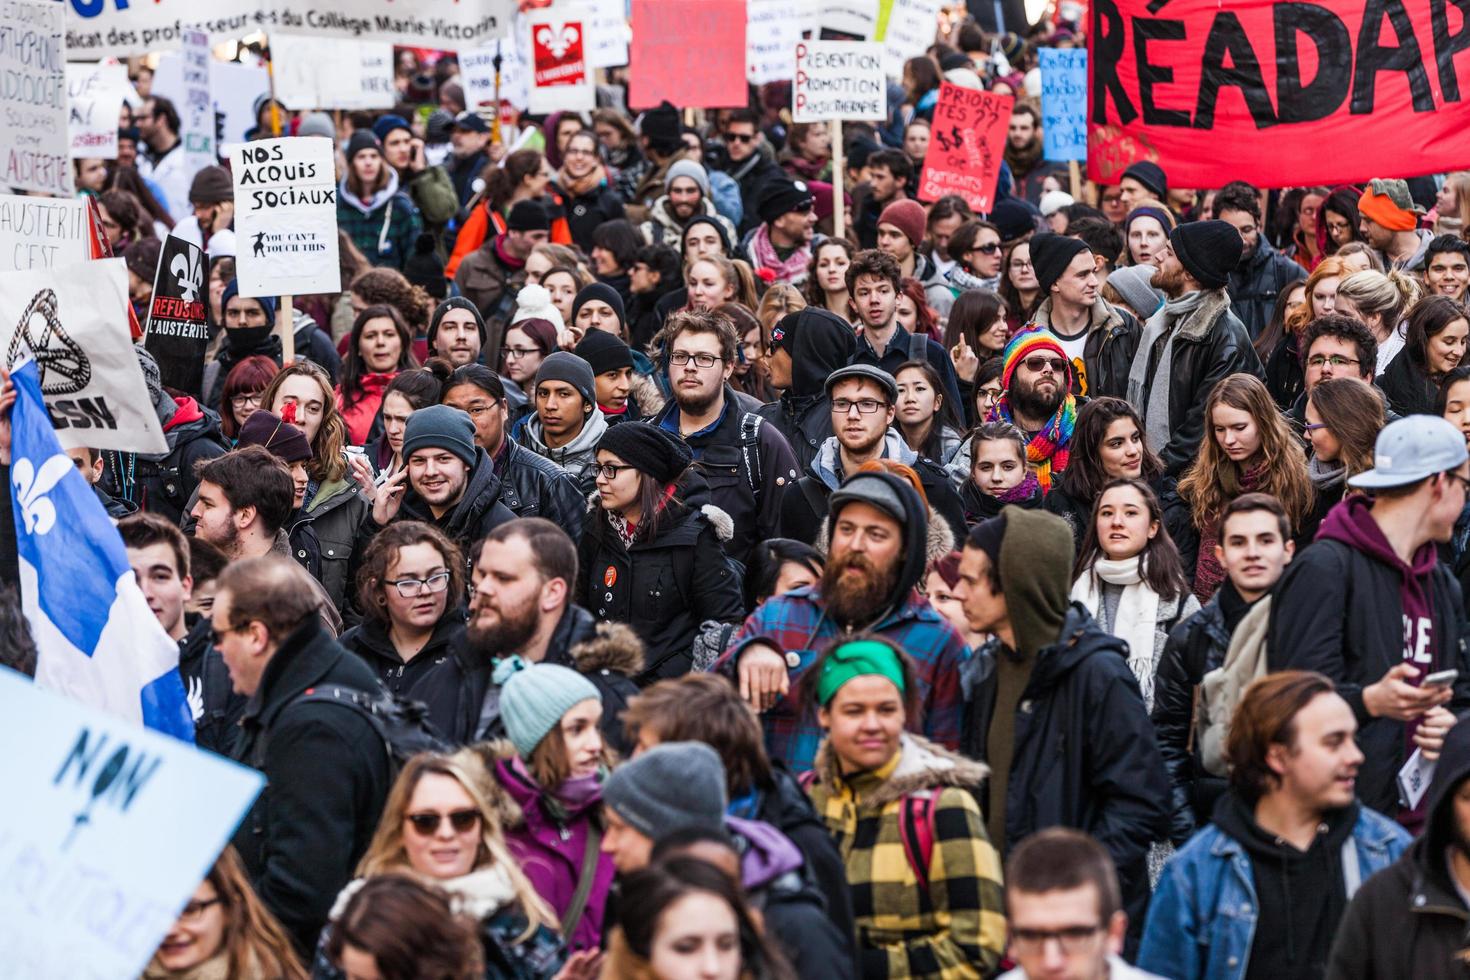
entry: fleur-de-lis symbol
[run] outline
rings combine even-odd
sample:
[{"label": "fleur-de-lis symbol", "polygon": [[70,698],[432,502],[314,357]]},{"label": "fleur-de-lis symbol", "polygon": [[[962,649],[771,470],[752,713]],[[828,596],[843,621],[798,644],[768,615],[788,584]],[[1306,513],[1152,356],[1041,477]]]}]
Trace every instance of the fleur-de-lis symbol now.
[{"label": "fleur-de-lis symbol", "polygon": [[182,299],[186,302],[192,303],[197,301],[203,284],[202,268],[197,254],[180,252],[175,254],[170,265],[170,273],[176,277]]},{"label": "fleur-de-lis symbol", "polygon": [[12,468],[12,480],[20,502],[28,534],[46,535],[56,523],[56,514],[54,505],[47,495],[74,465],[71,459],[63,454],[57,454],[46,460],[42,465],[39,473],[35,472],[31,460],[26,458],[17,459]]},{"label": "fleur-de-lis symbol", "polygon": [[541,27],[537,33],[537,41],[551,52],[553,56],[559,59],[563,57],[570,46],[576,43],[579,37],[579,31],[575,26],[564,24],[553,27],[549,25]]}]

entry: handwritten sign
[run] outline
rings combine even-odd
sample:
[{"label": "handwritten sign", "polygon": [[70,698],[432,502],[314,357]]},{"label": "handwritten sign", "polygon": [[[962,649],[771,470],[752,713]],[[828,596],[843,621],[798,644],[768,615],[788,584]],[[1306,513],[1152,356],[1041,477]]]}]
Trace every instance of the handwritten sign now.
[{"label": "handwritten sign", "polygon": [[386,109],[394,106],[397,96],[393,83],[392,44],[279,33],[270,37],[275,66],[276,96],[292,111],[320,109]]},{"label": "handwritten sign", "polygon": [[751,84],[760,85],[777,81],[789,81],[795,72],[790,53],[801,38],[807,19],[791,0],[747,0],[746,53],[746,78]]},{"label": "handwritten sign", "polygon": [[183,97],[178,106],[181,117],[181,135],[190,170],[194,172],[219,162],[215,107],[212,96],[212,57],[207,34],[201,31],[190,29],[182,32],[181,59],[181,84]]},{"label": "handwritten sign", "polygon": [[497,95],[494,60],[498,52],[501,60],[498,92],[500,101],[518,109],[526,109],[529,99],[527,69],[518,45],[505,38],[483,47],[460,52],[461,80],[469,107],[494,104]]},{"label": "handwritten sign", "polygon": [[7,0],[0,8],[2,39],[0,49],[0,132],[4,132],[4,147],[0,151],[0,186],[64,196],[73,194],[73,170],[70,160],[65,52],[62,41],[64,5],[50,0]]},{"label": "handwritten sign", "polygon": [[743,107],[748,99],[745,62],[747,15],[745,0],[632,0],[633,43],[630,58],[628,102],[632,109],[651,108],[665,98],[676,104],[709,107]]},{"label": "handwritten sign", "polygon": [[882,40],[885,52],[887,74],[893,78],[901,78],[903,62],[910,58],[922,56],[934,42],[942,0],[889,0],[880,11],[880,26],[874,40]]},{"label": "handwritten sign", "polygon": [[1044,48],[1039,51],[1042,86],[1041,106],[1043,133],[1043,156],[1048,161],[1085,161],[1087,154],[1086,113],[1087,105],[1087,55],[1085,50]]},{"label": "handwritten sign", "polygon": [[919,192],[920,200],[934,201],[948,193],[962,196],[978,213],[988,213],[993,206],[996,187],[1004,152],[1013,98],[954,85],[942,83],[939,98],[934,111],[930,142],[925,158]]},{"label": "handwritten sign", "polygon": [[333,140],[321,137],[288,137],[257,141],[234,147],[230,157],[234,183],[238,252],[236,258],[241,295],[250,297],[340,292],[341,288],[336,218],[337,186],[334,175]]},{"label": "handwritten sign", "polygon": [[42,269],[82,262],[90,258],[86,204],[84,200],[17,196],[0,194],[0,271]]},{"label": "handwritten sign", "polygon": [[850,41],[800,41],[795,48],[795,76],[792,91],[794,121],[801,124],[831,120],[881,120],[887,117],[886,83],[883,46],[877,43]]},{"label": "handwritten sign", "polygon": [[126,66],[118,63],[68,63],[66,67],[69,138],[72,158],[113,159],[117,158],[119,120],[122,103],[131,86],[128,79]]}]

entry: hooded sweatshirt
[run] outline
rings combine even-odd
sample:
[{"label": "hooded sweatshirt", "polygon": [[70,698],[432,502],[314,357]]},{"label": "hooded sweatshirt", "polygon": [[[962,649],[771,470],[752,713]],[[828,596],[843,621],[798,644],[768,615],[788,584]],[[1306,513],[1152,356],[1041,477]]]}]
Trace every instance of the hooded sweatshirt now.
[{"label": "hooded sweatshirt", "polygon": [[857,340],[853,329],[834,314],[824,314],[819,311],[804,312],[789,346],[792,381],[776,405],[765,407],[760,413],[779,428],[791,445],[799,464],[804,467],[811,461],[818,443],[832,434],[830,416],[826,406],[825,382],[832,372],[849,364],[857,351]]},{"label": "hooded sweatshirt", "polygon": [[595,485],[594,468],[597,444],[609,426],[602,412],[594,410],[587,419],[581,431],[572,441],[561,447],[553,449],[546,444],[539,417],[533,414],[526,417],[516,439],[528,448],[561,467],[573,481],[577,482],[583,493],[590,493]]}]

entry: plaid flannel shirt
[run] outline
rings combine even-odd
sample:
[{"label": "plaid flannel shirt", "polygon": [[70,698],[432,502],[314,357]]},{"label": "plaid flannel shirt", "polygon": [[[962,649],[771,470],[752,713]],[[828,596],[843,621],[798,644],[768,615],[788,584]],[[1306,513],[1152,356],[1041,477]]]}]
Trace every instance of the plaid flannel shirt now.
[{"label": "plaid flannel shirt", "polygon": [[[919,683],[922,725],[913,729],[950,750],[959,748],[963,703],[959,668],[972,654],[959,633],[916,592],[911,592],[902,605],[868,630],[894,642],[914,660]],[[769,598],[749,615],[721,658],[710,668],[734,679],[740,653],[752,642],[766,642],[784,654],[797,653],[799,664],[788,668],[793,695],[800,677],[832,641],[848,633],[827,615],[816,585]],[[782,761],[796,774],[810,769],[823,735],[813,713],[794,703],[792,696],[782,698],[761,717],[769,756]]]}]

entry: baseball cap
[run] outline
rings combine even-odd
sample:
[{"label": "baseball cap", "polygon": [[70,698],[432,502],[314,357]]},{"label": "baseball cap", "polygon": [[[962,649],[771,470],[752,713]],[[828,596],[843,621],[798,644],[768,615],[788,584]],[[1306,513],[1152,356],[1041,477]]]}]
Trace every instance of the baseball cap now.
[{"label": "baseball cap", "polygon": [[1411,415],[1388,424],[1378,435],[1374,450],[1374,467],[1347,480],[1351,487],[1368,489],[1396,487],[1414,483],[1438,473],[1454,470],[1470,458],[1463,435],[1456,426],[1441,417],[1428,415]]},{"label": "baseball cap", "polygon": [[490,132],[489,127],[485,120],[477,112],[470,110],[463,111],[455,118],[451,128],[464,130],[482,134]]}]

